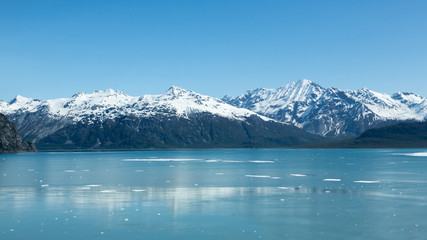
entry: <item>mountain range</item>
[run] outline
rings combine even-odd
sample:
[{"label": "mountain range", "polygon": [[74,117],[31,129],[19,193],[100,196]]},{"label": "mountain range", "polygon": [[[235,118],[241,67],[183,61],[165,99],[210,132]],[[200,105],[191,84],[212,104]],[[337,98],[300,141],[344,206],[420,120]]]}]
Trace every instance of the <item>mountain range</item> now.
[{"label": "mountain range", "polygon": [[110,89],[97,91],[92,93],[79,93],[69,98],[42,100],[27,98],[19,95],[9,102],[0,101],[0,113],[4,114],[13,122],[24,139],[32,142],[42,149],[131,149],[154,148],[194,148],[217,147],[290,147],[323,142],[327,139],[345,139],[357,137],[367,130],[403,122],[420,122],[427,119],[427,100],[423,97],[412,93],[400,92],[390,95],[363,88],[359,90],[342,90],[335,88],[325,88],[311,81],[303,79],[276,89],[261,88],[247,91],[238,97],[225,96],[221,99],[199,94],[179,87],[172,87],[163,94],[159,95],[130,96],[122,92]]},{"label": "mountain range", "polygon": [[159,95],[146,95],[139,97],[129,96],[122,92],[109,89],[90,93],[79,93],[69,98],[62,98],[45,101],[18,96],[10,102],[0,102],[0,111],[7,115],[16,125],[19,131],[24,138],[37,144],[40,149],[124,149],[163,148],[232,147],[279,147],[299,145],[322,140],[321,137],[308,133],[298,128],[265,117],[246,109],[232,106],[219,99],[203,95],[177,87],[171,87],[166,93]]},{"label": "mountain range", "polygon": [[412,93],[400,92],[391,95],[380,93],[364,88],[357,90],[342,90],[335,88],[325,88],[309,80],[303,79],[276,89],[269,89],[261,88],[247,91],[238,97],[225,96],[222,100],[234,106],[251,110],[261,115],[266,116],[281,122],[296,126],[316,135],[346,138],[358,136],[368,129],[391,125],[404,121],[424,121],[427,117],[427,102],[426,98]]}]

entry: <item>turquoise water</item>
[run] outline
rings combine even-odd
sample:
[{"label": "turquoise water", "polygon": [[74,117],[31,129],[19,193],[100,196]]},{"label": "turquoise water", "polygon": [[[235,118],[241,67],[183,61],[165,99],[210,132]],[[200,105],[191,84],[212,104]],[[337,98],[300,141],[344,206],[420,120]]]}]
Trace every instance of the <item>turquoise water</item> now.
[{"label": "turquoise water", "polygon": [[427,235],[427,158],[424,154],[410,155],[414,153],[427,152],[427,149],[391,150],[218,150],[172,151],[71,153],[44,153],[0,154],[0,239],[273,239],[425,239]]}]

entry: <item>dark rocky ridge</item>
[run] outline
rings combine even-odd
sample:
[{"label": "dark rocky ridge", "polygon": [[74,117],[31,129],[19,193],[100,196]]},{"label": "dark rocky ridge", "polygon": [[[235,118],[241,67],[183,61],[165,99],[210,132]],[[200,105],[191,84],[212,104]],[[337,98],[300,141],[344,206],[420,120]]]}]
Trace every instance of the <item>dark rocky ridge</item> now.
[{"label": "dark rocky ridge", "polygon": [[130,116],[123,116],[113,119],[89,123],[79,122],[68,125],[61,129],[37,142],[37,146],[41,149],[138,149],[161,148],[249,148],[272,147],[290,147],[324,140],[323,138],[306,132],[298,128],[274,121],[265,121],[259,117],[254,115],[243,121],[235,120],[207,113],[195,113],[187,118],[177,117],[154,116],[145,118]]},{"label": "dark rocky ridge", "polygon": [[0,113],[0,152],[32,152],[36,150],[34,144],[24,141],[18,133],[18,132],[14,124],[8,120],[6,116]]},{"label": "dark rocky ridge", "polygon": [[331,142],[327,142],[307,145],[306,148],[341,148],[427,148],[427,122],[411,122],[413,123],[406,122],[384,127],[367,130],[359,137],[353,139]]}]

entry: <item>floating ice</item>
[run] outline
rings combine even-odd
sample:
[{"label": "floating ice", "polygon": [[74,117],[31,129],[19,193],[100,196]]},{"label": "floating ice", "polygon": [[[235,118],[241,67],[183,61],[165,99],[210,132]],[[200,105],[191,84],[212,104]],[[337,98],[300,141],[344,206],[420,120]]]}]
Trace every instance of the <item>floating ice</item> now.
[{"label": "floating ice", "polygon": [[205,162],[211,163],[212,162],[221,162],[218,160],[205,160]]},{"label": "floating ice", "polygon": [[357,181],[353,181],[356,183],[368,183],[366,184],[374,183],[378,183],[381,181],[375,180],[359,180]]},{"label": "floating ice", "polygon": [[75,172],[77,171],[75,170],[64,170],[64,172],[70,173]]},{"label": "floating ice", "polygon": [[287,190],[291,188],[288,187],[276,187],[279,189]]},{"label": "floating ice", "polygon": [[121,161],[130,162],[173,162],[190,161],[199,161],[202,159],[188,159],[184,158],[178,159],[172,159],[168,158],[160,159],[147,158],[145,159],[124,159]]},{"label": "floating ice", "polygon": [[248,162],[255,163],[276,163],[273,161],[268,161],[254,160],[255,161],[250,161]]},{"label": "floating ice", "polygon": [[290,174],[291,176],[298,177],[304,177],[308,175],[304,174]]},{"label": "floating ice", "polygon": [[[224,163],[243,163],[246,161],[234,160],[220,160],[208,159],[210,160],[205,160],[205,162],[210,163],[215,163],[219,162]],[[248,162],[252,162],[254,161],[250,161]]]},{"label": "floating ice", "polygon": [[340,179],[336,179],[333,178],[329,179],[323,179],[323,181],[332,182],[339,182],[342,180]]},{"label": "floating ice", "polygon": [[133,192],[144,192],[147,190],[143,189],[132,189]]},{"label": "floating ice", "polygon": [[270,176],[266,175],[245,175],[246,177],[257,178],[270,178]]},{"label": "floating ice", "polygon": [[394,154],[397,155],[409,156],[422,157],[427,157],[427,152],[418,152],[416,153],[410,153],[398,154]]},{"label": "floating ice", "polygon": [[117,191],[114,190],[101,190],[100,193],[113,193]]},{"label": "floating ice", "polygon": [[271,177],[271,179],[283,179],[280,177]]}]

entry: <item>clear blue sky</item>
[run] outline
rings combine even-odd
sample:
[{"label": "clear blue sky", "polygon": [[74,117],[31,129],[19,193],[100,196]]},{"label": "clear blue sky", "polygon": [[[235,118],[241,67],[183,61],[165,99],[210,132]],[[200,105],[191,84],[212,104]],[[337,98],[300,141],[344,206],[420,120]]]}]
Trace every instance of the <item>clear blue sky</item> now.
[{"label": "clear blue sky", "polygon": [[121,90],[131,95],[161,94],[174,84],[200,93],[218,97],[228,94],[235,96],[249,89],[260,87],[275,88],[299,79],[307,78],[327,87],[333,86],[344,89],[358,89],[364,87],[381,92],[411,91],[427,97],[427,0],[400,1],[388,0],[344,0],[330,1],[278,0],[258,1],[244,0],[224,1],[220,0],[168,1],[159,0],[145,1],[70,0],[32,1],[22,1],[0,0],[0,99],[8,101],[18,94],[33,98],[46,99],[71,96],[76,92],[110,88]]}]

